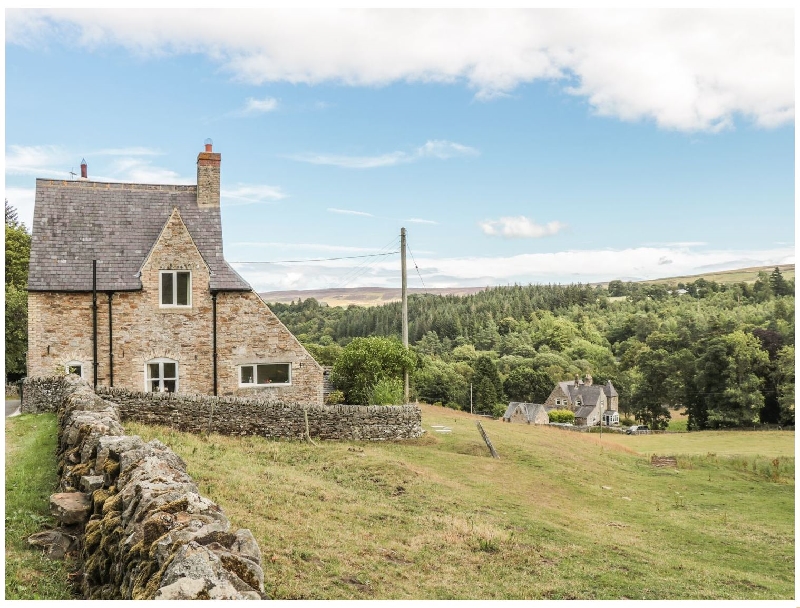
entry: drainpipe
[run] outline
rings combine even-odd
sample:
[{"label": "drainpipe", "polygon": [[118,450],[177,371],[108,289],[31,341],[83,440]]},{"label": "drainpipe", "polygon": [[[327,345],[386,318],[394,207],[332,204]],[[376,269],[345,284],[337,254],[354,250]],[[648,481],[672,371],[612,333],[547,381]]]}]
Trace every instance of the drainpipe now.
[{"label": "drainpipe", "polygon": [[96,274],[97,264],[97,260],[93,260],[93,297],[92,301],[93,321],[93,386],[95,390],[97,387],[98,364],[97,345],[97,278]]},{"label": "drainpipe", "polygon": [[212,302],[212,349],[213,353],[212,357],[213,365],[213,395],[217,397],[218,389],[217,366],[217,292],[213,291],[211,292]]},{"label": "drainpipe", "polygon": [[112,302],[113,292],[107,292],[108,300],[108,329],[109,351],[109,386],[114,387],[113,362],[113,336],[112,313]]}]

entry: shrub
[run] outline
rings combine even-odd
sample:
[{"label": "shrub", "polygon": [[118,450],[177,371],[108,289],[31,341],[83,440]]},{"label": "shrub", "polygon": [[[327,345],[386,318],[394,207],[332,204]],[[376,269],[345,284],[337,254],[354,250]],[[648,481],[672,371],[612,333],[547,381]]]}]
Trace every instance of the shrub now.
[{"label": "shrub", "polygon": [[402,380],[394,378],[385,378],[376,383],[371,392],[369,402],[373,405],[398,405],[403,403],[404,399],[404,389]]},{"label": "shrub", "polygon": [[624,417],[620,419],[620,425],[623,426],[631,426],[635,424],[635,420],[631,418],[627,417]]},{"label": "shrub", "polygon": [[445,404],[445,407],[451,409],[456,410],[460,410],[461,408],[459,404],[455,402],[450,401]]},{"label": "shrub", "polygon": [[569,410],[551,410],[548,414],[550,422],[563,423],[574,423],[575,417],[574,413]]},{"label": "shrub", "polygon": [[493,406],[491,414],[496,418],[502,418],[508,408],[508,404],[502,403],[497,403]]},{"label": "shrub", "polygon": [[331,405],[340,404],[344,403],[344,393],[339,390],[334,390],[327,395],[325,399],[325,403]]}]

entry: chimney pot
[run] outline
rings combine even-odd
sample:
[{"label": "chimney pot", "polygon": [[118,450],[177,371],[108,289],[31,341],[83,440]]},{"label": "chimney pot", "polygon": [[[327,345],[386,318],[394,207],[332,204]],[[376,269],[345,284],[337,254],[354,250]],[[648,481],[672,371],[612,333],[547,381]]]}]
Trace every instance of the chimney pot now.
[{"label": "chimney pot", "polygon": [[88,179],[88,166],[85,160],[86,159],[82,159],[80,167],[81,167],[81,179]]},{"label": "chimney pot", "polygon": [[210,138],[207,138],[204,143],[205,145],[205,152],[212,152],[213,142]]}]

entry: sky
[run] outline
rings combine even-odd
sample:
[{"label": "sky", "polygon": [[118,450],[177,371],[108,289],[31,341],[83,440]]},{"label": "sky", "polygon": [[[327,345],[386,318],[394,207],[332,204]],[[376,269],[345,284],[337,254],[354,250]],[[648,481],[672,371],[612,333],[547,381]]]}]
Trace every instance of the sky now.
[{"label": "sky", "polygon": [[225,257],[257,291],[400,285],[399,232],[407,228],[410,288],[651,279],[752,266],[794,263],[794,16],[792,10],[527,10],[179,11],[69,10],[5,12],[5,196],[31,226],[36,177],[70,179],[85,158],[91,180],[195,184],[197,155],[208,137],[222,157],[221,207]]}]

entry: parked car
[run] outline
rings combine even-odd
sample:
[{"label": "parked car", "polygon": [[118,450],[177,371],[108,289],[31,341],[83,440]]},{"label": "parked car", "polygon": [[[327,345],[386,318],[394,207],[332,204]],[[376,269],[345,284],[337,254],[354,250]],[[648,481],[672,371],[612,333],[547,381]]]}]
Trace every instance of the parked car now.
[{"label": "parked car", "polygon": [[646,434],[650,433],[649,427],[646,425],[633,425],[626,430],[626,434]]}]

